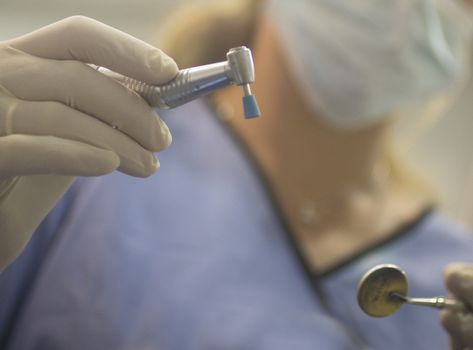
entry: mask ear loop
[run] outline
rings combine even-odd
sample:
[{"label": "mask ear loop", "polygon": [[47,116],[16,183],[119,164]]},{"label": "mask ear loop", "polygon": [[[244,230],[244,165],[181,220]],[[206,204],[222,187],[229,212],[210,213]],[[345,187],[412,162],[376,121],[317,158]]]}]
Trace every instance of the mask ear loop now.
[{"label": "mask ear loop", "polygon": [[[409,131],[407,135],[402,136],[402,152],[406,154],[411,152],[421,138],[423,138],[434,126],[437,122],[447,114],[448,110],[452,107],[454,102],[457,98],[454,93],[441,96],[432,99],[421,107],[412,107],[400,112],[401,116],[401,120],[400,124],[404,127],[408,127]],[[409,122],[407,126],[402,125],[405,118],[415,119],[415,123]],[[405,131],[401,131],[401,134],[406,133]]]},{"label": "mask ear loop", "polygon": [[[423,140],[426,136],[442,118],[448,117],[455,104],[459,99],[461,92],[465,90],[465,84],[460,84],[462,85],[440,96],[433,98],[421,107],[416,107],[408,108],[400,114],[402,114],[400,125],[402,126],[400,132],[394,133],[393,137],[396,145],[400,148],[400,154],[404,157],[409,154],[413,154],[415,147],[419,144],[419,140]],[[473,207],[473,157],[467,168],[468,173],[466,177],[465,189],[458,194],[457,204],[458,208],[455,215],[467,220],[470,227],[473,227],[473,222],[470,218]],[[445,199],[437,193],[435,196],[441,205],[445,203]],[[402,120],[410,117],[416,120],[413,122]],[[422,169],[419,174],[422,175]],[[413,169],[418,171],[420,169]]]}]

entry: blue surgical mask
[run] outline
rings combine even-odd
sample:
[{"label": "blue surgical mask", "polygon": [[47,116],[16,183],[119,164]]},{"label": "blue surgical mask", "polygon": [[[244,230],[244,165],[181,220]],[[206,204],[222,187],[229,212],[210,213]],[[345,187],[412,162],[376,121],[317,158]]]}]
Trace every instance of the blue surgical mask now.
[{"label": "blue surgical mask", "polygon": [[299,82],[308,102],[322,117],[335,126],[348,127],[362,126],[390,115],[393,111],[435,96],[467,77],[467,61],[472,35],[472,15],[454,0],[295,0],[291,1],[271,0],[269,4],[269,13],[280,32],[289,64]]}]

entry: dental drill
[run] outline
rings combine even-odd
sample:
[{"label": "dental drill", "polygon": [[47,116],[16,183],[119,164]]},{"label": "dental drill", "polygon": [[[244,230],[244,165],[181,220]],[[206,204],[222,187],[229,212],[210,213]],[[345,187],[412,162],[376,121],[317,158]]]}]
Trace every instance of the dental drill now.
[{"label": "dental drill", "polygon": [[246,119],[257,117],[261,114],[255,98],[251,91],[250,86],[255,80],[254,66],[251,51],[247,47],[241,46],[229,50],[226,56],[228,61],[226,61],[180,70],[176,77],[168,83],[157,86],[148,84],[122,75],[102,67],[96,67],[96,70],[118,81],[144,98],[151,106],[163,109],[174,108],[229,85],[235,84],[243,87],[244,93],[243,100],[244,114]]}]

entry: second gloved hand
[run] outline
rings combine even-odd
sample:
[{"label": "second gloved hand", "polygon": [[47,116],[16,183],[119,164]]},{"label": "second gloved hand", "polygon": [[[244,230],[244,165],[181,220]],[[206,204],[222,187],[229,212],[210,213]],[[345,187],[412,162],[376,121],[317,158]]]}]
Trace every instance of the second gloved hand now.
[{"label": "second gloved hand", "polygon": [[473,264],[450,264],[445,271],[445,279],[447,287],[455,297],[461,300],[471,308],[469,312],[456,312],[444,309],[441,313],[441,322],[450,334],[452,346],[452,350],[456,350],[473,349],[473,309],[471,309],[473,306]]},{"label": "second gloved hand", "polygon": [[77,16],[60,21],[18,38],[0,43],[0,270],[16,256],[28,240],[31,233],[72,181],[64,176],[93,176],[105,174],[116,169],[131,176],[146,177],[155,172],[160,165],[153,152],[163,150],[171,143],[171,136],[167,127],[148,104],[134,92],[91,68],[88,63],[106,67],[114,71],[151,84],[162,84],[172,79],[179,72],[175,62],[159,50],[131,36],[89,18]]}]

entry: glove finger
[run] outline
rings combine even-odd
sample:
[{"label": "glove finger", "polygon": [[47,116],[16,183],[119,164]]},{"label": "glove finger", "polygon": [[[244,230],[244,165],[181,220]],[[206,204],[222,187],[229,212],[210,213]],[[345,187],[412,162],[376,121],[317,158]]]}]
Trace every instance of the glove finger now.
[{"label": "glove finger", "polygon": [[75,141],[62,139],[50,136],[10,135],[0,137],[0,177],[7,178],[16,176],[45,174],[60,175],[85,176],[96,176],[105,174],[113,171],[119,166],[119,158],[111,151],[98,148],[90,145]]},{"label": "glove finger", "polygon": [[457,297],[464,301],[471,307],[473,307],[473,265],[464,263],[452,263],[447,266],[444,272],[444,276],[446,285],[449,290]]},{"label": "glove finger", "polygon": [[456,339],[451,338],[450,341],[450,350],[465,350],[463,345],[456,340]]},{"label": "glove finger", "polygon": [[443,310],[440,314],[440,318],[441,322],[444,327],[450,334],[452,338],[452,343],[453,349],[462,349],[467,346],[473,346],[473,314],[469,313],[454,312],[450,310]]},{"label": "glove finger", "polygon": [[73,16],[47,26],[18,38],[8,41],[12,46],[36,56],[61,60],[77,60],[102,66],[130,77],[152,84],[162,84],[172,79],[178,72],[178,67],[174,61],[160,50],[132,36],[92,19],[81,16]]},{"label": "glove finger", "polygon": [[[15,109],[10,108],[8,113],[0,113],[0,135],[17,134],[44,136],[54,136],[83,143],[106,150],[112,151],[119,156],[120,160],[119,170],[132,176],[145,177],[154,173],[157,169],[159,164],[153,153],[145,149],[121,132],[112,128],[100,121],[81,112],[68,107],[60,103],[51,101],[37,102],[15,100]],[[21,154],[16,155],[21,158]],[[75,154],[71,154],[72,159]]]},{"label": "glove finger", "polygon": [[0,78],[0,83],[14,95],[20,99],[34,101],[57,101],[95,117],[110,125],[116,127],[134,139],[144,147],[153,151],[159,151],[169,146],[171,138],[168,128],[155,112],[139,95],[110,78],[105,76],[83,63],[76,61],[60,61],[38,58],[22,52],[13,48],[8,48],[8,52],[11,58],[2,63],[2,72]]},{"label": "glove finger", "polygon": [[461,344],[463,343],[460,328],[460,324],[459,324],[454,312],[450,310],[442,310],[440,313],[440,321],[442,325],[449,334],[451,341],[451,350],[455,350],[459,349],[461,350],[462,348]]}]

